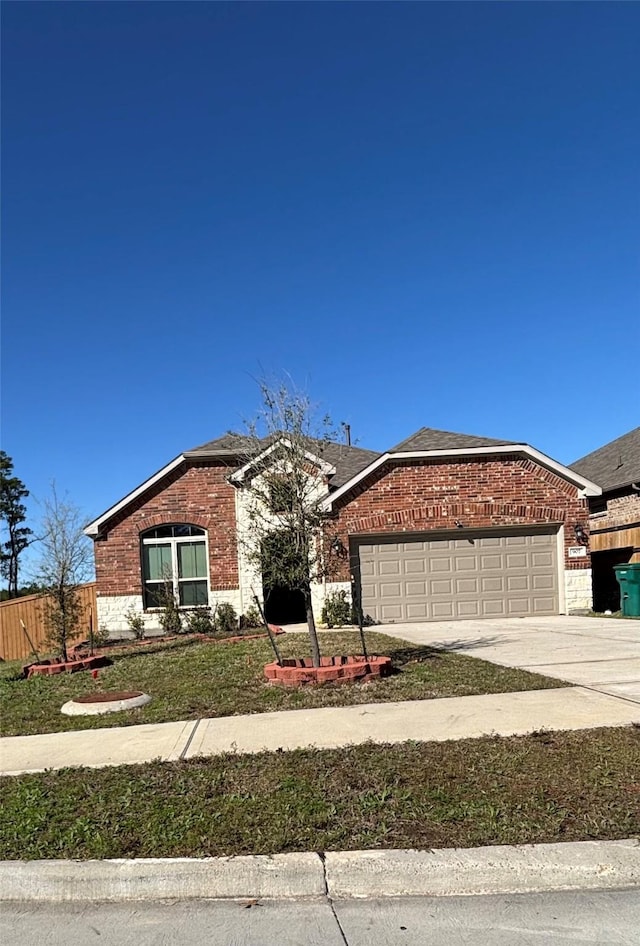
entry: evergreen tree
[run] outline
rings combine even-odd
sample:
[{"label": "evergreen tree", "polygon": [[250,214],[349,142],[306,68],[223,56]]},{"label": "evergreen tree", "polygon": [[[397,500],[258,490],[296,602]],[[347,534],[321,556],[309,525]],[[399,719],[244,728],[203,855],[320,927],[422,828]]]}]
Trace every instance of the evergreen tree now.
[{"label": "evergreen tree", "polygon": [[23,524],[26,520],[26,508],[22,500],[30,494],[20,479],[13,475],[13,461],[4,451],[0,451],[0,523],[7,538],[0,543],[0,573],[7,582],[8,596],[12,598],[18,596],[18,580],[19,556],[32,540],[32,530]]}]

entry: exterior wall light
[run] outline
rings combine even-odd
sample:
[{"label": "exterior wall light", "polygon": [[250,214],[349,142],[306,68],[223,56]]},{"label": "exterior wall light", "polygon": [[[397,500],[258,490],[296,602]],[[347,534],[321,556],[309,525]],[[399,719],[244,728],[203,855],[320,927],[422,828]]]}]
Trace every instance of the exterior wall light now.
[{"label": "exterior wall light", "polygon": [[582,524],[576,523],[574,527],[574,530],[576,541],[582,545],[588,545],[588,537],[586,533]]}]

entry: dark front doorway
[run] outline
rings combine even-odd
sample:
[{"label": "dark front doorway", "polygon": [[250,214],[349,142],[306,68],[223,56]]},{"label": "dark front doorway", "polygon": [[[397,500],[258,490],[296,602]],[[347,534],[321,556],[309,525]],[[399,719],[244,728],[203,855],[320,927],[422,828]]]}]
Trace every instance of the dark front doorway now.
[{"label": "dark front doorway", "polygon": [[302,623],[306,621],[304,598],[301,591],[292,590],[277,585],[270,588],[264,587],[265,615],[268,622],[278,625],[297,623]]},{"label": "dark front doorway", "polygon": [[265,607],[265,616],[268,622],[280,625],[306,622],[306,614],[304,598],[302,591],[289,589],[282,579],[296,572],[298,562],[292,541],[285,533],[275,532],[263,540],[263,588]]},{"label": "dark front doorway", "polygon": [[592,565],[593,610],[600,613],[609,610],[613,612],[619,611],[621,607],[620,588],[615,575],[614,565],[629,563],[633,553],[633,547],[591,553]]}]

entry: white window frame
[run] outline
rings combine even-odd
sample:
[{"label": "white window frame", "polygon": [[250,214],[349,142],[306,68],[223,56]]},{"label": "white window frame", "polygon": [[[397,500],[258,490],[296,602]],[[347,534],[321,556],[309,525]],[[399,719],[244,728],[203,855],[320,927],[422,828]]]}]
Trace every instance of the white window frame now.
[{"label": "white window frame", "polygon": [[[195,608],[208,607],[210,598],[210,580],[208,534],[207,530],[188,522],[174,522],[152,527],[147,531],[168,526],[189,526],[203,530],[201,535],[171,536],[147,538],[143,532],[140,537],[141,545],[141,570],[144,611],[149,612],[162,611],[161,607],[146,605],[146,593],[148,585],[163,585],[163,580],[147,579],[145,575],[143,546],[170,545],[171,549],[171,558],[173,593],[180,609],[189,610]],[[179,578],[178,545],[195,542],[204,542],[205,547],[206,575],[202,578]],[[195,581],[206,581],[206,602],[199,605],[180,604],[180,582]]]}]

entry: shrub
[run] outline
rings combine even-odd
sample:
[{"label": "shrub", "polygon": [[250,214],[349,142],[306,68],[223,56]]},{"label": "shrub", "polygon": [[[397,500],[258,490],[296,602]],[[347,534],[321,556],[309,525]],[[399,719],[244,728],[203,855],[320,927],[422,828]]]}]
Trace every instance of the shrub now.
[{"label": "shrub", "polygon": [[215,624],[210,611],[209,607],[202,607],[187,613],[185,620],[187,633],[202,634],[209,635],[215,633]]},{"label": "shrub", "polygon": [[352,606],[347,591],[343,590],[330,592],[326,597],[321,614],[321,619],[322,623],[331,628],[337,626],[347,625],[351,623]]},{"label": "shrub", "polygon": [[182,620],[178,604],[174,594],[172,585],[167,581],[161,597],[162,609],[159,615],[159,622],[165,634],[178,634],[183,632]]},{"label": "shrub", "polygon": [[249,606],[240,619],[240,626],[244,629],[250,629],[263,627],[263,622],[258,609],[254,606]]},{"label": "shrub", "polygon": [[129,628],[133,633],[136,639],[140,640],[144,638],[145,628],[143,615],[132,607],[130,607],[125,614],[125,619]]},{"label": "shrub", "polygon": [[238,620],[236,612],[233,606],[228,602],[220,602],[216,608],[213,620],[215,632],[222,635],[228,635],[237,633],[238,627]]},{"label": "shrub", "polygon": [[110,639],[110,632],[106,626],[103,625],[93,630],[93,643],[94,647],[99,648],[107,644]]}]

